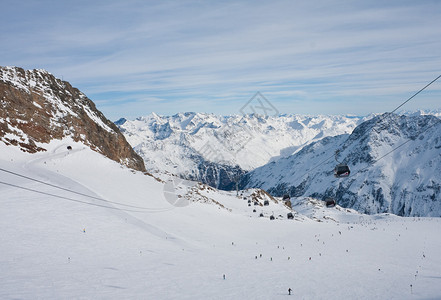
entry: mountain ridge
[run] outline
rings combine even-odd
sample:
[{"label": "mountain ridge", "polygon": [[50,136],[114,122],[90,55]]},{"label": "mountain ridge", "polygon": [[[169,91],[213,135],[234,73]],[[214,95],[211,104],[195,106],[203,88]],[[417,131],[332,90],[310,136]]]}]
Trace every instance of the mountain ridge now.
[{"label": "mountain ridge", "polygon": [[117,125],[138,154],[143,157],[147,168],[150,172],[166,172],[188,179],[201,181],[219,189],[232,189],[236,184],[236,178],[251,170],[279,157],[290,155],[308,143],[326,136],[349,132],[364,118],[355,117],[331,116],[282,115],[277,117],[272,117],[254,114],[248,115],[240,115],[218,116],[214,114],[188,112],[176,114],[172,116],[160,116],[154,113],[147,116],[139,117],[134,120],[121,119],[117,121]]},{"label": "mountain ridge", "polygon": [[72,87],[69,83],[56,78],[46,70],[37,69],[33,70],[26,70],[16,67],[0,67],[0,94],[2,98],[0,102],[2,109],[0,113],[0,140],[5,144],[19,147],[23,151],[33,153],[45,150],[45,145],[53,139],[61,139],[70,135],[75,142],[80,141],[94,150],[135,170],[145,171],[143,161],[130,146],[115,124],[109,120],[98,110],[93,102],[84,94],[76,88]]},{"label": "mountain ridge", "polygon": [[[392,213],[402,216],[441,216],[441,156],[438,149],[441,149],[441,120],[431,115],[404,116],[386,114],[361,123],[352,133],[333,137],[328,137],[310,144],[291,156],[253,170],[242,178],[241,187],[256,187],[265,189],[273,195],[280,196],[287,193],[295,197],[308,196],[320,199],[333,198],[342,206],[352,208],[365,213]],[[352,172],[348,178],[338,179],[333,177],[333,168],[337,163],[334,159],[335,150],[340,150],[339,159],[350,166]]]}]

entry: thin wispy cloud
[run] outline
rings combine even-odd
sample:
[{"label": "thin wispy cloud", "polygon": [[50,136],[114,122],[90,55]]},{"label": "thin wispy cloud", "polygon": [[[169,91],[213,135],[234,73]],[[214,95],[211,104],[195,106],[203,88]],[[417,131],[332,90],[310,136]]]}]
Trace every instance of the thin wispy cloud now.
[{"label": "thin wispy cloud", "polygon": [[[53,1],[4,1],[1,40],[5,41],[0,49],[0,65],[15,65],[27,68],[44,68],[84,91],[110,119],[122,116],[134,117],[155,111],[164,114],[171,114],[180,111],[206,111],[221,114],[238,113],[239,108],[259,90],[285,113],[344,113],[365,114],[385,111],[441,73],[441,19],[441,4],[436,1],[313,1],[231,1],[213,2],[191,1],[79,1],[62,3]],[[437,103],[427,96],[417,104],[421,108],[437,108]],[[431,97],[441,95],[441,83],[431,87]],[[365,103],[384,103],[384,107]]]}]

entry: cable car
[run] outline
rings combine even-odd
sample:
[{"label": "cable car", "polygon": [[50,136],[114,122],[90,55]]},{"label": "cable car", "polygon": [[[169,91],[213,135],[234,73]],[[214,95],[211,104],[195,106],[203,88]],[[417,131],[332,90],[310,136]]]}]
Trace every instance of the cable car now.
[{"label": "cable car", "polygon": [[335,152],[335,160],[339,163],[334,169],[334,176],[338,178],[348,177],[350,173],[350,169],[349,169],[348,165],[345,164],[340,162],[337,158],[339,154],[339,152],[341,151],[337,150]]},{"label": "cable car", "polygon": [[350,171],[349,167],[345,164],[339,164],[335,167],[334,172],[334,176],[338,178],[347,177],[350,175]]},{"label": "cable car", "polygon": [[331,207],[335,207],[336,205],[336,201],[334,199],[330,198],[329,198],[325,200],[325,203],[326,207],[330,208]]}]

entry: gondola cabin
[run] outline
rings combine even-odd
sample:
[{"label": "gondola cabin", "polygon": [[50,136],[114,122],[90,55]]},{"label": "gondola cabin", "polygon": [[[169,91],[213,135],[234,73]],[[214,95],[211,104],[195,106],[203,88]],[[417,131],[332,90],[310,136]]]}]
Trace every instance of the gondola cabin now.
[{"label": "gondola cabin", "polygon": [[334,172],[334,176],[338,178],[347,177],[349,176],[350,172],[350,171],[349,167],[345,164],[339,164],[335,167]]},{"label": "gondola cabin", "polygon": [[336,203],[334,199],[326,199],[325,202],[326,207],[335,207]]}]

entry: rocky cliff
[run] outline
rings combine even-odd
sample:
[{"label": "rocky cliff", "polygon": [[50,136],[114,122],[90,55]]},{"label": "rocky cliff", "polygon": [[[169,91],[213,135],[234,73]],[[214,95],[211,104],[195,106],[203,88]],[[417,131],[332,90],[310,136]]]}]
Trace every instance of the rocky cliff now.
[{"label": "rocky cliff", "polygon": [[46,70],[25,70],[15,67],[0,67],[0,139],[4,144],[20,147],[21,150],[32,153],[45,150],[45,145],[54,139],[62,139],[70,136],[74,141],[82,143],[113,160],[139,171],[146,171],[142,158],[137,155],[116,126],[103,115],[86,95],[66,82],[56,78]]}]

